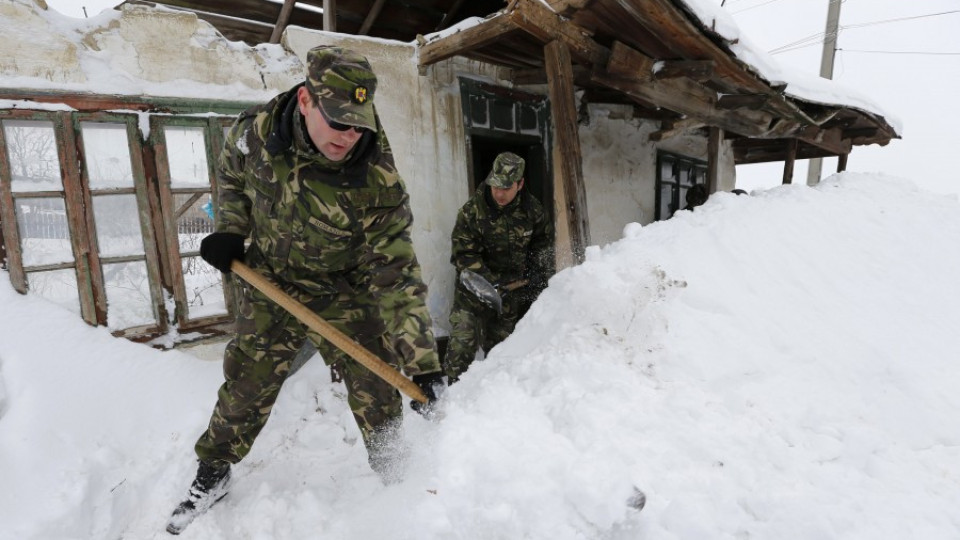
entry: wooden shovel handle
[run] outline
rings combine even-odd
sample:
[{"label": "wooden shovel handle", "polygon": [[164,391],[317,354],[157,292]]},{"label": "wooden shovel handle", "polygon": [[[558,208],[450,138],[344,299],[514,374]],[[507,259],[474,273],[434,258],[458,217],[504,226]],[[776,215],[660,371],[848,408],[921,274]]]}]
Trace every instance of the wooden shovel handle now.
[{"label": "wooden shovel handle", "polygon": [[280,289],[266,278],[240,261],[234,260],[231,264],[232,271],[293,315],[302,322],[375,374],[411,398],[423,404],[429,401],[419,387],[361,345],[320,317]]}]

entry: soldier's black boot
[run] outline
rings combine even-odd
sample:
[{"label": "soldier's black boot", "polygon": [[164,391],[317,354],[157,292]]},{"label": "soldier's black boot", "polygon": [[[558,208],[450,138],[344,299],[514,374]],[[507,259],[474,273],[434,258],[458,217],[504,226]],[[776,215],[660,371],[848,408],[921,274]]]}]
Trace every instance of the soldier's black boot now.
[{"label": "soldier's black boot", "polygon": [[188,491],[187,498],[180,503],[171,516],[166,528],[167,532],[175,535],[179,534],[199,515],[207,510],[227,494],[227,485],[230,479],[230,465],[219,467],[201,461],[198,468],[197,475]]}]

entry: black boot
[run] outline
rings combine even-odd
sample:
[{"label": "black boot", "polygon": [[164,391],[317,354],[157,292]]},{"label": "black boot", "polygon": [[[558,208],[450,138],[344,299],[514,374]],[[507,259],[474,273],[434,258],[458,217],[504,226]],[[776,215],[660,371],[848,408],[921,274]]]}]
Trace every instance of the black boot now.
[{"label": "black boot", "polygon": [[188,492],[187,498],[180,503],[173,513],[166,528],[167,532],[175,535],[179,534],[200,514],[207,510],[227,494],[227,485],[230,479],[230,465],[217,467],[201,461],[198,468],[197,475]]}]

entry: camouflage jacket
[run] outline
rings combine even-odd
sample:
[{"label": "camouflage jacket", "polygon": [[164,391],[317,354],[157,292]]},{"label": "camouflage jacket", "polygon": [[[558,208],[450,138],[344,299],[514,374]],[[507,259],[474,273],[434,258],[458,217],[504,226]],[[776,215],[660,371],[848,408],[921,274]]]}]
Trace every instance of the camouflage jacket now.
[{"label": "camouflage jacket", "polygon": [[[516,198],[503,208],[498,207],[486,184],[482,184],[472,197],[460,208],[452,235],[452,247],[451,262],[459,272],[469,269],[481,275],[493,284],[505,285],[520,279],[529,279],[531,283],[527,288],[527,295],[534,297],[544,288],[553,268],[553,225],[541,204],[532,196],[522,189]],[[462,290],[462,285],[458,283],[458,290]]]},{"label": "camouflage jacket", "polygon": [[383,330],[402,342],[395,345],[404,354],[404,369],[409,376],[440,370],[429,314],[425,304],[426,291],[411,240],[412,215],[405,186],[396,169],[387,137],[378,120],[378,132],[367,131],[343,162],[331,162],[312,146],[296,102],[297,87],[241,114],[228,133],[219,163],[216,230],[249,236],[251,244],[246,257],[248,263],[288,290],[314,297],[349,295],[357,306],[374,306],[383,322]]}]

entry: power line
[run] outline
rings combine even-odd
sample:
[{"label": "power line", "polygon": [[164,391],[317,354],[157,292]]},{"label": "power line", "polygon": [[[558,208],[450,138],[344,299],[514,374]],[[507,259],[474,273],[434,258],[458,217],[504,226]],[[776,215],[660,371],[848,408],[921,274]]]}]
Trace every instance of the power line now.
[{"label": "power line", "polygon": [[753,9],[760,7],[776,2],[781,0],[768,0],[765,2],[736,11],[731,12],[731,15],[739,14],[740,13]]},{"label": "power line", "polygon": [[960,52],[947,52],[925,51],[891,51],[869,50],[845,49],[841,47],[838,51],[858,53],[890,54],[917,55],[951,56],[960,56]]},{"label": "power line", "polygon": [[[824,32],[819,32],[773,49],[768,52],[771,54],[777,54],[791,51],[822,43],[823,40],[834,36],[828,35]],[[837,35],[844,30],[860,28],[877,25],[939,16],[957,13],[960,13],[960,10],[952,10],[950,11],[891,19],[847,25],[841,25],[837,31]]]}]

